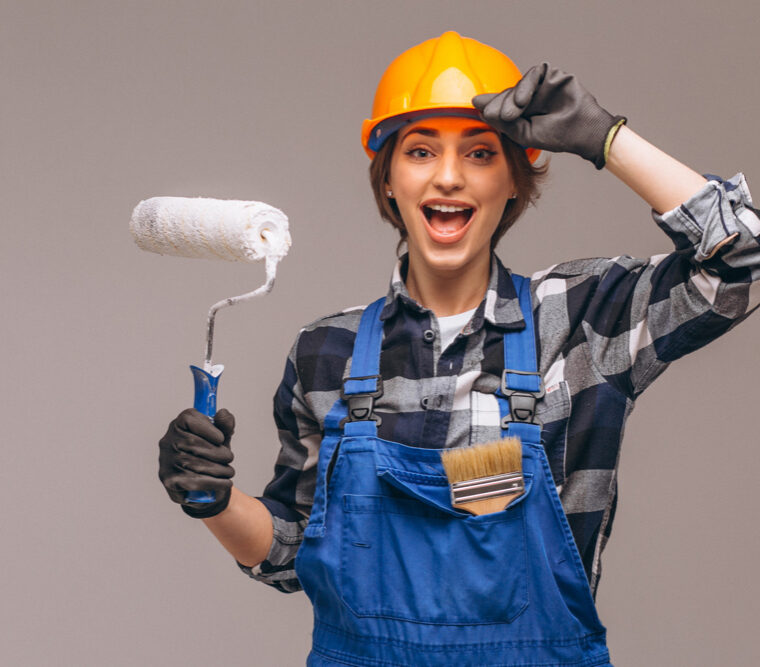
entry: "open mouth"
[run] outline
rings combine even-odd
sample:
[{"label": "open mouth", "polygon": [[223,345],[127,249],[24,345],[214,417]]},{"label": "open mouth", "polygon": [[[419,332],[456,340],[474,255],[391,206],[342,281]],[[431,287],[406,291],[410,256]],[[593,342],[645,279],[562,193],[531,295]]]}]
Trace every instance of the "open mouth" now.
[{"label": "open mouth", "polygon": [[427,223],[428,231],[433,240],[442,243],[453,243],[461,239],[465,234],[474,212],[474,208],[453,204],[435,204],[422,205],[422,211]]}]

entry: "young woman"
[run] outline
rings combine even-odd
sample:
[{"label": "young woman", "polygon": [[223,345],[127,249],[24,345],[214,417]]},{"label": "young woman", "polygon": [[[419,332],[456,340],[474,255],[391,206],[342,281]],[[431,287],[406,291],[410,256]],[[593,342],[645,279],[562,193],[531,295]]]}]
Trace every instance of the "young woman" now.
[{"label": "young woman", "polygon": [[[521,75],[507,57],[492,48],[450,32],[408,50],[390,65],[378,87],[372,118],[363,125],[363,145],[372,159],[370,178],[381,215],[397,228],[408,249],[396,266],[388,295],[365,308],[341,312],[310,324],[299,333],[274,402],[282,446],[274,478],[261,498],[251,498],[232,486],[232,415],[221,409],[212,422],[191,409],[179,414],[160,443],[160,476],[173,500],[205,523],[249,575],[289,593],[303,588],[314,604],[315,624],[309,665],[610,665],[604,630],[593,607],[602,550],[610,532],[616,499],[616,469],[624,422],[641,392],[675,359],[709,342],[744,318],[752,308],[749,289],[760,274],[760,223],[743,177],[706,179],[638,137],[620,116],[611,115],[571,76],[544,63]],[[504,269],[494,253],[495,244],[535,198],[544,169],[533,165],[539,150],[574,153],[613,173],[652,206],[655,220],[676,244],[672,253],[649,258],[587,259],[563,263],[524,279]],[[452,506],[439,451],[497,440],[507,434],[521,437],[525,492],[505,510],[475,517]],[[216,503],[204,505],[185,503],[187,490],[216,490]]]}]

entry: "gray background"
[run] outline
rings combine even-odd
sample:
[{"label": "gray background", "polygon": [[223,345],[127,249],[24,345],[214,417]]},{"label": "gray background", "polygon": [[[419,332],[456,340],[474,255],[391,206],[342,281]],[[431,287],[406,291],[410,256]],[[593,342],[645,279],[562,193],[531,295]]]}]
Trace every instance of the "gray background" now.
[{"label": "gray background", "polygon": [[[216,300],[255,288],[263,281],[263,267],[161,257],[139,251],[128,234],[128,217],[138,200],[157,195],[258,199],[280,207],[290,216],[294,244],[270,296],[219,315],[214,360],[226,364],[219,401],[239,417],[234,447],[240,488],[258,494],[270,476],[278,446],[270,411],[287,352],[300,326],[329,312],[383,295],[394,260],[395,235],[375,213],[358,136],[380,75],[393,56],[450,28],[502,49],[523,69],[545,59],[575,73],[608,109],[628,115],[631,128],[700,171],[730,176],[741,169],[760,193],[760,143],[757,130],[760,7],[752,0],[669,2],[344,2],[1,2],[0,19],[3,364],[2,401],[6,414],[0,452],[3,564],[0,570],[0,662],[4,665],[300,665],[309,647],[310,608],[304,594],[286,596],[245,578],[208,532],[169,501],[157,478],[157,441],[169,420],[192,400],[188,364],[202,361],[205,311]],[[756,391],[758,316],[674,367],[643,396],[629,425],[620,472],[621,501],[597,601],[616,665],[758,665],[758,579]],[[502,242],[499,253],[512,268],[525,273],[574,256],[646,255],[669,250],[669,242],[650,219],[648,207],[612,177],[571,156],[556,156],[543,199]]]}]

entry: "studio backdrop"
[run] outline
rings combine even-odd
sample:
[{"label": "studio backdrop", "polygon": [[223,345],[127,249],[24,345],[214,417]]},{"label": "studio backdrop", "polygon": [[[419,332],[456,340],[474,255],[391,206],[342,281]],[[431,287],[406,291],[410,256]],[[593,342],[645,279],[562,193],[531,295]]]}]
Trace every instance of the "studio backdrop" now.
[{"label": "studio backdrop", "polygon": [[[0,0],[0,188],[2,195],[3,426],[0,453],[3,553],[0,575],[0,664],[16,666],[302,666],[310,645],[311,607],[303,593],[285,595],[247,578],[206,529],[169,500],[157,476],[158,441],[170,420],[193,401],[189,365],[203,362],[206,312],[215,301],[253,289],[265,280],[264,264],[238,264],[152,255],[138,250],[127,229],[132,209],[141,200],[158,195],[265,201],[288,214],[293,243],[269,296],[219,312],[213,358],[226,365],[218,402],[238,417],[234,441],[236,485],[257,496],[272,476],[279,447],[271,402],[299,328],[328,313],[369,302],[386,293],[396,255],[396,232],[378,218],[359,135],[380,75],[395,55],[449,29],[504,50],[523,71],[545,60],[577,75],[606,109],[627,116],[630,128],[698,171],[728,178],[741,171],[760,199],[760,141],[757,129],[760,7],[752,0],[653,2],[449,1],[322,2]],[[757,430],[760,316],[756,314],[708,347],[675,363],[639,400],[622,445],[616,525],[606,550],[597,602],[616,666],[651,665],[756,665],[760,656],[755,630],[760,608],[757,470],[760,465]],[[524,274],[579,257],[648,256],[672,250],[646,204],[608,173],[570,155],[552,155],[544,195],[497,247],[504,264]]]}]

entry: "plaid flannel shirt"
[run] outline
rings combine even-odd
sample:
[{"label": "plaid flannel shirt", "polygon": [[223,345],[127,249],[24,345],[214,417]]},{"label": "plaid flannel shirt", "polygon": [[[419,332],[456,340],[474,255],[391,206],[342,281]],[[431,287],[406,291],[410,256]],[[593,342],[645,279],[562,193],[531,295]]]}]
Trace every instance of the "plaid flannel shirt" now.
[{"label": "plaid flannel shirt", "polygon": [[[640,393],[676,359],[710,342],[745,318],[760,302],[760,220],[742,174],[727,181],[714,177],[686,203],[654,219],[676,245],[673,252],[639,260],[628,256],[568,261],[532,275],[531,289],[540,369],[547,392],[537,405],[545,449],[559,494],[594,595],[601,575],[600,557],[611,531],[617,497],[616,474],[624,425]],[[509,274],[494,254],[487,293],[469,323],[447,349],[441,350],[437,317],[410,298],[404,283],[406,257],[397,264],[381,317],[385,324],[380,369],[385,392],[374,409],[382,418],[378,437],[418,447],[457,447],[495,440],[501,436],[498,404],[495,395],[503,367],[503,332],[525,325]],[[349,374],[352,349],[363,306],[322,318],[301,330],[287,360],[284,377],[274,397],[274,414],[282,446],[272,479],[260,499],[272,513],[274,540],[267,559],[254,568],[240,566],[248,575],[288,593],[301,589],[293,565],[311,509],[324,417],[338,397],[343,381]]]}]

